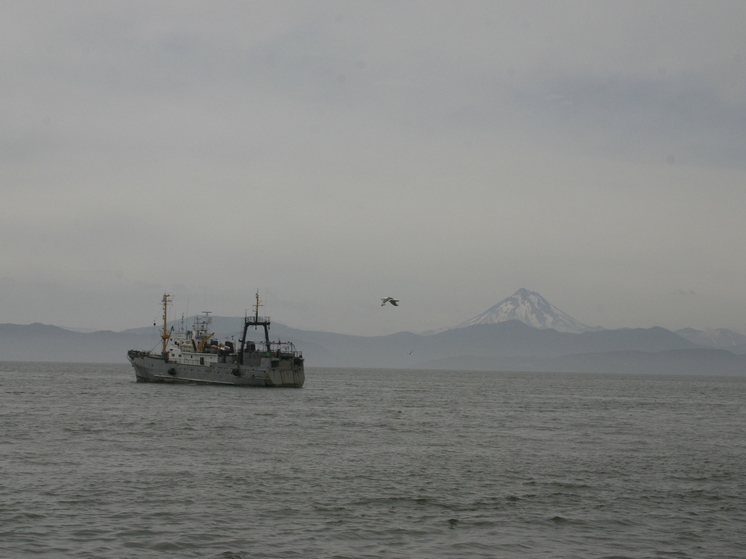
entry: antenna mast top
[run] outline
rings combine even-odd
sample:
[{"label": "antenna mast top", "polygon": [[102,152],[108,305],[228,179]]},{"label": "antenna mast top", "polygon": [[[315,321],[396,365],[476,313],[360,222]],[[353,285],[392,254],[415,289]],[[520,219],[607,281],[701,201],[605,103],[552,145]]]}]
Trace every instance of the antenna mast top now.
[{"label": "antenna mast top", "polygon": [[164,293],[162,300],[163,308],[163,327],[161,335],[162,343],[162,353],[166,353],[167,342],[170,338],[170,333],[168,329],[168,324],[167,313],[168,305],[171,301],[171,297],[170,294]]}]

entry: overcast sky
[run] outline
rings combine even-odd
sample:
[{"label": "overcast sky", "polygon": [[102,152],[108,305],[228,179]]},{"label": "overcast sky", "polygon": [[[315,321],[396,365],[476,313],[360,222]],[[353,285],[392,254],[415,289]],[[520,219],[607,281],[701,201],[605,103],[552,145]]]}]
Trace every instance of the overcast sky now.
[{"label": "overcast sky", "polygon": [[[272,319],[294,327],[367,335],[434,329],[459,324],[525,286],[586,325],[607,327],[732,328],[746,333],[746,1],[547,2],[443,1],[188,1],[56,2],[23,0],[0,2],[0,261],[0,323],[45,323],[68,327],[119,330],[147,325],[159,317],[162,292],[173,295],[175,316],[206,311],[228,316],[243,316],[258,288]],[[401,307],[380,307],[381,296],[400,297]]]}]

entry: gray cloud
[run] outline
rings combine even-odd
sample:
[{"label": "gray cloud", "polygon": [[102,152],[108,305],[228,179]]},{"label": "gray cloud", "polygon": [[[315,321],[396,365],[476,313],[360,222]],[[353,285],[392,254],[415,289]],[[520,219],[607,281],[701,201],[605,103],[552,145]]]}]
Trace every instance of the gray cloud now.
[{"label": "gray cloud", "polygon": [[[222,314],[241,314],[256,287],[265,292],[274,318],[292,325],[365,334],[436,328],[461,322],[522,287],[536,290],[582,322],[607,326],[745,327],[742,258],[746,109],[746,44],[741,27],[746,11],[742,3],[661,2],[361,3],[325,2],[179,2],[52,5],[34,2],[10,2],[1,26],[0,155],[4,203],[0,209],[3,257],[0,322],[43,322],[117,329],[148,323],[163,290]],[[402,308],[382,316],[376,302],[383,293],[401,297]],[[678,291],[699,293],[697,298],[675,297]]]}]

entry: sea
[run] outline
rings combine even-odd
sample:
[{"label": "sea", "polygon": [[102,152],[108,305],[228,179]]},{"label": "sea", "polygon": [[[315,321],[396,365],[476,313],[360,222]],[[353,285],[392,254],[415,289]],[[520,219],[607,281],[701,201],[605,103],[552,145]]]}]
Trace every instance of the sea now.
[{"label": "sea", "polygon": [[308,368],[303,389],[272,389],[138,383],[128,364],[0,363],[0,557],[7,558],[515,558],[743,558],[746,554],[746,376],[736,377]]}]

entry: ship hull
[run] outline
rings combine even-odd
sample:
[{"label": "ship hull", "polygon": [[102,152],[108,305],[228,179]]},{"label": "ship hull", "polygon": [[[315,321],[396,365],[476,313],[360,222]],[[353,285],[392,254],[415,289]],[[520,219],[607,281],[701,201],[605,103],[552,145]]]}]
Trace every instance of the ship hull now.
[{"label": "ship hull", "polygon": [[227,385],[254,387],[278,387],[299,388],[303,386],[305,379],[303,367],[290,362],[280,362],[267,358],[262,360],[255,366],[240,365],[235,363],[213,363],[209,365],[190,365],[169,362],[162,357],[135,352],[131,352],[128,358],[135,371],[137,382],[148,382]]}]

